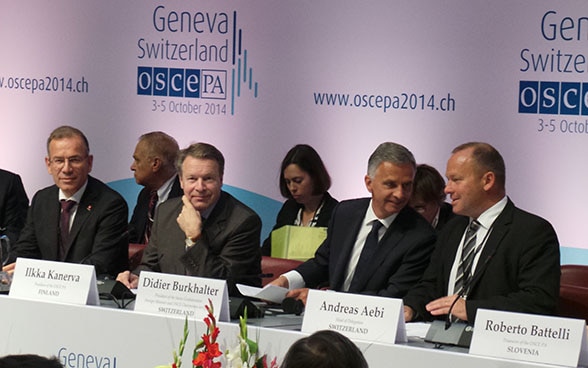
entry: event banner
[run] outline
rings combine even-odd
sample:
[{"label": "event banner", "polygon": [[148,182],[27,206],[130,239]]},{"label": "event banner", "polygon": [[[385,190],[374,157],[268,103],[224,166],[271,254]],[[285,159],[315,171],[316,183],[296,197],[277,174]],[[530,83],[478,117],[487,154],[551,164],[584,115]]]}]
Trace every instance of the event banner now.
[{"label": "event banner", "polygon": [[29,196],[52,182],[44,163],[47,136],[53,128],[66,123],[80,128],[88,136],[94,159],[92,175],[118,188],[133,207],[137,192],[129,165],[138,136],[158,129],[174,136],[182,147],[201,140],[216,145],[226,157],[225,187],[238,189],[254,198],[248,202],[264,219],[264,238],[273,225],[281,202],[278,185],[280,162],[288,150],[297,143],[309,143],[320,153],[334,181],[330,193],[339,200],[369,195],[364,184],[368,155],[383,141],[399,142],[411,150],[419,163],[428,163],[443,173],[452,148],[467,141],[487,141],[499,149],[507,164],[507,193],[518,206],[548,219],[555,227],[561,244],[577,263],[588,258],[584,233],[588,195],[583,159],[588,155],[588,3],[584,0],[549,1],[463,0],[433,1],[383,0],[364,2],[346,0],[250,1],[117,1],[4,1],[0,6],[0,89],[2,136],[0,167],[21,174]]}]

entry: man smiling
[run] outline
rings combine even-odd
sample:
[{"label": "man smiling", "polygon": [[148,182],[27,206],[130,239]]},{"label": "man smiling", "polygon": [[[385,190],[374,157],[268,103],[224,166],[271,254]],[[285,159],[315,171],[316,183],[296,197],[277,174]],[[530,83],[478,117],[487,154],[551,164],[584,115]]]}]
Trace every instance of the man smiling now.
[{"label": "man smiling", "polygon": [[[115,275],[126,268],[128,260],[127,220],[128,212],[126,202],[119,194],[100,181],[90,176],[93,160],[87,139],[81,131],[69,126],[63,126],[54,130],[50,135],[47,142],[47,155],[45,162],[48,172],[53,178],[55,184],[36,193],[31,203],[26,224],[14,249],[13,257],[25,257],[56,261],[91,264],[95,266],[97,275]],[[14,264],[10,264],[5,269],[14,270]]]},{"label": "man smiling", "polygon": [[222,190],[224,167],[224,158],[221,152],[212,145],[205,143],[196,143],[180,151],[178,162],[180,181],[184,194],[181,198],[173,198],[160,205],[156,212],[151,235],[141,263],[132,273],[125,271],[116,278],[128,287],[137,288],[138,276],[141,270],[224,279],[229,280],[229,294],[238,295],[234,283],[243,283],[260,286],[261,282],[258,276],[261,272],[261,254],[259,245],[261,228],[261,220],[253,210]]},{"label": "man smiling", "polygon": [[325,286],[333,290],[400,298],[418,281],[427,264],[435,237],[434,230],[426,220],[407,205],[411,194],[416,167],[415,159],[410,151],[399,144],[387,142],[379,145],[369,159],[367,173],[364,179],[367,190],[371,193],[371,198],[354,199],[341,202],[335,208],[328,227],[326,239],[317,250],[314,257],[301,265],[295,270],[280,276],[272,284],[292,289],[287,296],[301,300],[305,303],[309,287]]},{"label": "man smiling", "polygon": [[456,147],[447,163],[446,175],[448,180],[445,190],[452,200],[453,212],[459,216],[449,222],[440,234],[430,263],[422,279],[404,298],[405,321],[442,319],[474,322],[477,310],[481,308],[540,314],[553,314],[556,310],[560,279],[560,259],[558,238],[553,228],[546,220],[517,208],[505,193],[506,172],[503,158],[493,146],[482,142],[469,142]]}]

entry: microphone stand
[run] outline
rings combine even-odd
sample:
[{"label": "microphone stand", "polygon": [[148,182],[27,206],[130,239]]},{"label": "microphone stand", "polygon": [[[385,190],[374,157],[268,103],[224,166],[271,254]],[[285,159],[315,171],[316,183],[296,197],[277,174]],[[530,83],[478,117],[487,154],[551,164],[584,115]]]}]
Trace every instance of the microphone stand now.
[{"label": "microphone stand", "polygon": [[452,320],[452,311],[455,305],[459,299],[463,297],[462,292],[461,292],[457,294],[456,297],[451,304],[449,308],[445,323],[445,330],[447,330],[451,327],[452,323],[451,318]]}]

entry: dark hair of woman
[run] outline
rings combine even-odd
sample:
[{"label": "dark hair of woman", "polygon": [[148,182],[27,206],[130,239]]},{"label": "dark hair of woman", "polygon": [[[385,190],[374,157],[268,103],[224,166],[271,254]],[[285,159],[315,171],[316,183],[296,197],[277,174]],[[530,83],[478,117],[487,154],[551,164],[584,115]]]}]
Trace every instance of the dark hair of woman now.
[{"label": "dark hair of woman", "polygon": [[289,150],[282,162],[281,166],[279,184],[281,194],[286,198],[292,199],[292,195],[289,190],[284,177],[284,171],[289,165],[294,164],[298,166],[302,170],[308,173],[313,180],[314,186],[313,195],[318,195],[327,192],[331,185],[331,179],[321,158],[314,148],[306,144],[298,144]]}]

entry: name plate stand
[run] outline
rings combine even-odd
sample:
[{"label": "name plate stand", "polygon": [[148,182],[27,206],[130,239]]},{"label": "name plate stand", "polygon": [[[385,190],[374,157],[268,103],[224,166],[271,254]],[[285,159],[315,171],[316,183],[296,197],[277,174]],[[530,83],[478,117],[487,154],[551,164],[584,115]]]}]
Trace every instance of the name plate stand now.
[{"label": "name plate stand", "polygon": [[396,299],[364,295],[315,290],[309,290],[302,325],[302,332],[309,333],[326,329],[337,331],[351,339],[391,344],[407,342],[402,299]]},{"label": "name plate stand", "polygon": [[578,362],[585,361],[585,351],[580,358],[580,352],[584,349],[586,338],[585,320],[527,314],[481,309],[477,311],[473,335],[469,353],[475,355],[503,358],[572,367],[578,367]]},{"label": "name plate stand", "polygon": [[67,303],[82,305],[100,305],[99,300],[94,266],[89,265],[22,258],[16,259],[16,265],[9,293],[10,297],[43,301]]},{"label": "name plate stand", "polygon": [[142,271],[140,274],[134,310],[149,313],[171,316],[186,316],[192,319],[202,319],[208,315],[205,307],[210,299],[213,305],[215,318],[220,321],[230,321],[227,281],[222,280],[196,277],[192,276],[177,275]]}]

